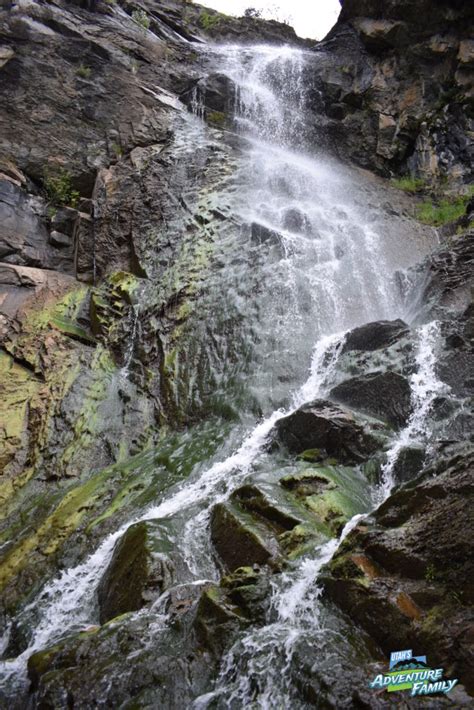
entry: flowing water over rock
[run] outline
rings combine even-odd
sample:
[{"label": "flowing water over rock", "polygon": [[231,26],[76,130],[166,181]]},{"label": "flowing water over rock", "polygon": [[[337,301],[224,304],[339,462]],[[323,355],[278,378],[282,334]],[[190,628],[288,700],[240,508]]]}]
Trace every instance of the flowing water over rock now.
[{"label": "flowing water over rock", "polygon": [[[308,147],[322,129],[309,120],[310,85],[305,51],[279,47],[238,47],[210,48],[206,61],[211,73],[214,67],[231,82],[233,113],[228,130],[209,129],[203,122],[206,79],[195,90],[190,104],[194,115],[182,115],[173,148],[179,170],[184,171],[188,153],[202,151],[206,157],[218,138],[226,144],[227,157],[212,194],[193,194],[199,174],[189,186],[189,199],[201,199],[210,213],[217,214],[222,227],[210,227],[211,252],[205,291],[196,304],[201,316],[185,334],[190,349],[177,377],[188,369],[188,393],[193,392],[197,377],[208,383],[195,407],[211,409],[218,401],[234,413],[225,422],[226,435],[211,458],[197,461],[188,479],[171,488],[105,539],[89,557],[45,586],[20,612],[16,623],[29,631],[25,650],[16,659],[4,662],[1,670],[6,696],[23,685],[26,662],[30,655],[98,621],[97,587],[112,558],[115,545],[132,524],[158,520],[178,571],[177,590],[187,584],[199,589],[219,580],[222,567],[213,550],[210,527],[218,509],[247,484],[269,492],[283,474],[291,474],[296,465],[267,445],[276,422],[294,413],[304,404],[327,397],[335,381],[347,331],[365,323],[403,318],[407,312],[396,274],[420,260],[431,246],[429,234],[414,235],[405,218],[379,213],[379,189],[367,176],[343,167]],[[215,685],[194,692],[193,707],[308,707],[337,672],[371,659],[364,639],[353,638],[344,619],[321,602],[317,576],[352,527],[391,491],[391,472],[401,450],[414,443],[430,444],[429,416],[435,399],[446,391],[434,373],[438,326],[433,322],[419,326],[414,339],[414,364],[409,379],[413,409],[405,426],[397,433],[380,425],[382,476],[369,482],[361,464],[350,470],[329,462],[351,494],[344,521],[302,555],[291,558],[281,572],[271,575],[267,606],[258,624],[237,633],[235,640],[223,651]],[[146,631],[142,631],[142,648],[157,653],[172,620],[166,608],[174,588],[165,590],[150,609],[137,613],[137,619],[148,618]],[[134,379],[134,359],[143,329],[144,309],[134,306],[122,375]],[[306,677],[317,678],[312,687]],[[331,699],[336,708],[343,700]],[[152,277],[149,292],[156,287]]]}]

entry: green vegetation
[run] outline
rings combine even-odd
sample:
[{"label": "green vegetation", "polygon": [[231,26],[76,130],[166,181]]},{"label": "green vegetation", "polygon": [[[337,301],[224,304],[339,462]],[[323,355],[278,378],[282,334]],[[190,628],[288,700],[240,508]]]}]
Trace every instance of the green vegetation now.
[{"label": "green vegetation", "polygon": [[448,223],[453,222],[460,218],[465,212],[467,204],[473,193],[472,185],[471,188],[467,194],[452,198],[446,197],[435,202],[426,201],[421,204],[417,211],[417,218],[423,223],[435,226],[441,226]]},{"label": "green vegetation", "polygon": [[207,114],[207,118],[208,122],[218,127],[224,127],[226,117],[224,113],[219,111],[212,111]]},{"label": "green vegetation", "polygon": [[80,194],[77,190],[73,189],[71,175],[66,170],[62,169],[54,174],[46,174],[44,180],[44,186],[51,204],[57,206],[69,206],[75,208],[80,198]]},{"label": "green vegetation", "polygon": [[123,155],[123,150],[120,144],[113,142],[111,145],[111,149],[116,156],[117,158],[121,158]]},{"label": "green vegetation", "polygon": [[86,79],[90,77],[92,72],[91,68],[81,63],[77,69],[76,70],[76,75],[80,77]]},{"label": "green vegetation", "polygon": [[201,27],[205,30],[210,30],[216,27],[220,23],[224,16],[220,13],[214,13],[212,14],[206,11],[204,11],[201,15],[199,19],[199,23]]},{"label": "green vegetation", "polygon": [[141,26],[146,30],[148,30],[150,26],[150,19],[145,11],[140,9],[138,9],[133,11],[131,16],[134,22]]},{"label": "green vegetation", "polygon": [[392,181],[395,187],[404,191],[412,193],[421,192],[426,186],[424,180],[420,178],[417,178],[407,175]]}]

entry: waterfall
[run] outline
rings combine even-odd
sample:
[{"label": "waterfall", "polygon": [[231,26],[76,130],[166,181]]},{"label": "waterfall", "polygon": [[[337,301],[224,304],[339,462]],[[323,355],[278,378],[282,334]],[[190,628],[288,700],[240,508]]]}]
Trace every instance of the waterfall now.
[{"label": "waterfall", "polygon": [[[220,449],[218,460],[197,464],[191,475],[107,537],[87,559],[50,581],[19,614],[19,620],[32,629],[28,647],[17,659],[3,662],[1,670],[4,687],[22,683],[27,658],[36,650],[46,647],[64,636],[97,621],[96,589],[118,539],[134,521],[172,518],[178,547],[186,561],[190,581],[219,577],[209,549],[209,518],[212,507],[236,489],[265,457],[265,443],[275,422],[308,401],[327,394],[347,330],[369,321],[398,318],[402,307],[394,272],[405,265],[410,239],[400,235],[399,261],[387,258],[389,237],[364,208],[365,193],[351,171],[309,151],[311,140],[305,52],[285,47],[214,47],[211,53],[220,71],[228,76],[235,86],[234,128],[240,139],[238,166],[221,193],[229,202],[233,220],[238,226],[226,239],[233,242],[224,276],[239,282],[210,284],[207,292],[219,294],[211,305],[216,311],[234,297],[243,320],[253,315],[251,346],[254,370],[247,375],[246,386],[258,399],[262,414],[258,420],[250,408],[243,419],[241,443],[230,450]],[[195,701],[195,708],[203,708],[221,697],[229,707],[256,707],[269,708],[298,707],[293,689],[288,686],[285,671],[299,643],[307,636],[317,640],[340,632],[328,629],[319,602],[318,572],[339,546],[336,538],[320,546],[272,581],[271,609],[264,625],[240,636],[224,658],[214,692]],[[421,433],[439,386],[434,374],[435,323],[421,327],[417,369],[411,378],[414,412],[406,428],[390,449],[380,496],[387,496],[391,487],[390,469],[404,443]],[[132,310],[129,347],[125,356],[123,374],[129,371],[139,333],[138,305]],[[193,122],[203,117],[202,95],[195,86],[192,102]],[[357,515],[345,526],[341,540],[360,519]],[[246,271],[241,277],[237,263],[244,251]],[[187,122],[176,144],[185,145]],[[331,658],[322,643],[321,662]],[[245,291],[251,278],[255,294]]]},{"label": "waterfall", "polygon": [[412,406],[412,412],[406,425],[395,439],[387,452],[387,458],[382,468],[382,483],[376,494],[376,501],[382,501],[388,496],[394,484],[393,475],[393,470],[400,453],[405,447],[415,444],[429,444],[429,435],[428,418],[436,398],[448,392],[450,388],[438,378],[436,372],[436,354],[438,343],[440,339],[439,322],[431,321],[419,327],[417,332],[418,340],[418,346],[416,354],[416,368],[410,379]]}]

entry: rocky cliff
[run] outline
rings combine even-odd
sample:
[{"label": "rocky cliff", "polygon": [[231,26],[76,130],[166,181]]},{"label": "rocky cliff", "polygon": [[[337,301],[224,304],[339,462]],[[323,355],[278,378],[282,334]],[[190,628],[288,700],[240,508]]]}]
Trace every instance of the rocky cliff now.
[{"label": "rocky cliff", "polygon": [[[311,153],[324,149],[346,162],[373,171],[373,198],[401,229],[428,240],[438,226],[442,245],[404,277],[405,298],[440,321],[442,348],[437,375],[450,390],[435,402],[441,435],[425,467],[425,452],[407,450],[397,472],[399,488],[373,515],[349,535],[324,573],[326,592],[377,645],[373,655],[418,645],[471,689],[472,639],[469,533],[471,529],[472,466],[465,441],[472,424],[468,401],[472,393],[472,166],[474,41],[470,3],[345,0],[338,23],[322,43],[298,39],[290,27],[253,18],[233,19],[186,1],[86,2],[20,0],[3,7],[0,30],[0,344],[0,461],[2,617],[8,632],[4,658],[18,657],[27,649],[32,622],[21,613],[57,572],[82,563],[87,553],[156,500],[157,495],[187,477],[197,462],[211,459],[238,419],[243,377],[250,365],[241,334],[258,350],[259,337],[239,299],[229,317],[216,315],[215,302],[226,297],[214,276],[235,221],[228,196],[215,198],[238,163],[240,147],[230,118],[237,97],[231,80],[211,67],[206,42],[289,44],[307,51],[304,146]],[[397,321],[350,333],[327,401],[318,400],[275,424],[270,445],[284,474],[270,491],[256,477],[217,502],[208,525],[220,579],[173,587],[185,562],[171,553],[173,534],[155,519],[134,523],[121,538],[101,578],[97,598],[99,627],[75,628],[57,644],[31,656],[29,699],[37,707],[89,707],[103,699],[115,707],[137,696],[139,707],[183,707],[210,688],[232,634],[259,623],[267,612],[272,577],[324,538],[338,535],[380,472],[389,433],[406,425],[412,415],[409,382],[414,369],[415,334],[406,324]],[[321,679],[311,674],[311,654],[302,649],[288,672],[309,706],[324,696],[327,707],[374,706],[365,689],[333,696]],[[130,614],[151,604],[172,587],[166,608],[172,621],[157,651],[151,617]],[[255,261],[251,250],[231,254],[235,267],[227,288],[241,297],[239,282]],[[276,236],[267,227],[251,224],[250,244],[273,241]],[[137,659],[134,673],[119,673],[124,653]],[[205,138],[188,120],[194,111],[208,124]],[[258,276],[246,290],[263,299]],[[261,415],[262,397],[250,409],[255,420]],[[114,678],[113,689],[104,689],[103,674]],[[469,703],[461,690],[456,702]]]}]

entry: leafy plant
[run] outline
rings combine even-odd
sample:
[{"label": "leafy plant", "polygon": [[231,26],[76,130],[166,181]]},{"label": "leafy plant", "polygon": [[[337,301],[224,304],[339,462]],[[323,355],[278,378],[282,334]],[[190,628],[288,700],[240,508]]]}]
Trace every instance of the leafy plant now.
[{"label": "leafy plant", "polygon": [[44,182],[45,189],[51,204],[55,206],[59,206],[63,205],[75,208],[77,205],[81,194],[73,188],[71,175],[66,170],[62,169],[54,174],[50,173],[45,175]]},{"label": "leafy plant", "polygon": [[142,27],[146,30],[148,30],[150,26],[150,19],[145,11],[140,9],[137,9],[132,12],[131,18],[132,16],[133,21]]},{"label": "leafy plant", "polygon": [[86,79],[90,77],[92,71],[91,68],[81,63],[77,69],[76,68],[76,73],[79,77],[84,78]]},{"label": "leafy plant", "polygon": [[392,181],[395,187],[396,187],[407,192],[414,193],[422,191],[425,187],[425,183],[423,179],[419,178],[415,178],[411,176],[403,176],[403,177],[396,179]]}]

